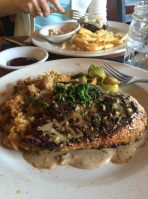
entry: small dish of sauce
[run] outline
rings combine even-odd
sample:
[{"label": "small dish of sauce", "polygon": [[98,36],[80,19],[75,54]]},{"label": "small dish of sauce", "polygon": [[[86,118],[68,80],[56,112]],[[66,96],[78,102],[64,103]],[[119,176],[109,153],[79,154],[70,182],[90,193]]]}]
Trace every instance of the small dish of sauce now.
[{"label": "small dish of sauce", "polygon": [[24,66],[36,63],[37,62],[39,61],[35,58],[25,57],[17,57],[19,58],[12,59],[7,62],[7,65],[10,66]]}]

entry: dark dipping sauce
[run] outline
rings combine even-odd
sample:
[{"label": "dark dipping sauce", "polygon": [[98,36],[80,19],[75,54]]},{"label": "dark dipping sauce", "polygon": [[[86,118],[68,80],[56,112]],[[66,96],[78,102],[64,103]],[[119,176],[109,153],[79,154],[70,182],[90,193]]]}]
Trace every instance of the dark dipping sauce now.
[{"label": "dark dipping sauce", "polygon": [[16,58],[9,61],[7,63],[8,66],[23,66],[32,64],[37,62],[39,61],[35,58],[23,57],[18,57],[20,58]]}]

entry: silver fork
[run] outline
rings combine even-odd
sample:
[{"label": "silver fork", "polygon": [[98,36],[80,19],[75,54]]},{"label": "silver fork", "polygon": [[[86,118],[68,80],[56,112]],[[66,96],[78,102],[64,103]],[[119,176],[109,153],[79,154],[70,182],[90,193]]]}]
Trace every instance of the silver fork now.
[{"label": "silver fork", "polygon": [[148,79],[142,79],[135,77],[127,75],[119,71],[113,67],[107,62],[106,61],[103,65],[103,67],[106,73],[110,76],[114,77],[119,80],[121,84],[129,84],[137,82],[148,83]]},{"label": "silver fork", "polygon": [[5,37],[4,39],[11,42],[21,46],[27,46],[27,43],[18,41],[17,40]]},{"label": "silver fork", "polygon": [[51,10],[51,13],[55,13],[64,14],[68,17],[67,18],[78,20],[79,19],[85,15],[85,13],[83,13],[77,10],[69,10],[63,13],[60,13],[56,10]]}]

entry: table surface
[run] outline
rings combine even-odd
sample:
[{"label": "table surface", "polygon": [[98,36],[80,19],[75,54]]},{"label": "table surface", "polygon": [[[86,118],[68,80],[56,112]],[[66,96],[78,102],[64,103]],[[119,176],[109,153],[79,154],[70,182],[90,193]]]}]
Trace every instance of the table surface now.
[{"label": "table surface", "polygon": [[[115,54],[111,55],[103,56],[100,57],[99,55],[98,59],[104,59],[116,61],[120,62],[124,62],[123,61],[124,52]],[[4,37],[0,37],[0,51],[10,48],[17,46],[18,46],[18,45],[6,40],[5,39]],[[16,39],[16,40],[21,42],[25,42],[25,44],[33,46],[32,41],[31,43],[31,38],[26,36],[20,36],[16,37],[7,37],[11,39]],[[50,57],[49,55],[48,61],[59,59],[61,59],[72,58],[68,56],[59,55],[51,53],[50,52]],[[8,73],[8,71],[3,69],[0,69],[0,76],[2,76]],[[97,58],[96,56],[95,59]]]}]

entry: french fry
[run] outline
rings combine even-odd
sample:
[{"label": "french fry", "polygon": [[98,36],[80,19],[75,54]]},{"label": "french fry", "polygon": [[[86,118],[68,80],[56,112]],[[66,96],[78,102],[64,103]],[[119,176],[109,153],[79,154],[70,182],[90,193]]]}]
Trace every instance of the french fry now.
[{"label": "french fry", "polygon": [[83,37],[81,38],[86,40],[84,41],[90,42],[94,42],[98,39],[97,38],[87,37]]},{"label": "french fry", "polygon": [[88,42],[87,41],[77,37],[76,36],[73,40],[73,43],[79,46],[84,45],[86,45]]},{"label": "french fry", "polygon": [[88,30],[84,28],[80,28],[78,32],[81,34],[87,34],[91,36],[92,37],[96,37],[97,39],[97,35],[89,30]]},{"label": "french fry", "polygon": [[100,37],[106,34],[106,33],[103,29],[99,29],[101,30],[96,31],[97,36],[101,36]]},{"label": "french fry", "polygon": [[115,45],[113,44],[105,44],[104,47],[104,49],[108,49],[113,47]]},{"label": "french fry", "polygon": [[69,41],[67,40],[65,40],[62,44],[61,50],[62,49],[66,49],[67,46]]},{"label": "french fry", "polygon": [[75,44],[71,44],[69,47],[70,50],[75,50],[76,49],[76,45]]},{"label": "french fry", "polygon": [[98,51],[103,49],[105,47],[103,46],[97,46],[92,45],[85,47],[88,49],[86,50],[93,51]]},{"label": "french fry", "polygon": [[123,37],[121,33],[116,33],[115,36],[116,37],[119,39],[121,39]]},{"label": "french fry", "polygon": [[80,51],[93,51],[107,49],[113,48],[114,46],[122,44],[127,37],[127,35],[126,33],[123,37],[121,33],[117,33],[115,34],[111,31],[106,31],[102,29],[99,30],[94,33],[84,28],[80,28],[77,34],[73,35],[71,38],[71,43],[67,41],[64,41],[62,45],[62,49],[66,49]]},{"label": "french fry", "polygon": [[123,40],[119,39],[121,40],[118,40],[112,41],[112,44],[117,45],[119,45],[123,43]]},{"label": "french fry", "polygon": [[124,35],[125,36],[120,39],[123,40],[123,41],[127,39],[128,35],[128,33]]}]

